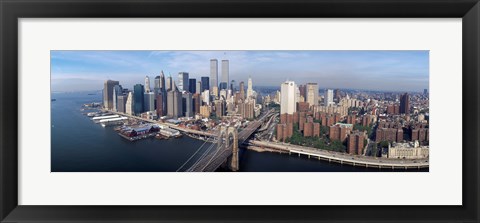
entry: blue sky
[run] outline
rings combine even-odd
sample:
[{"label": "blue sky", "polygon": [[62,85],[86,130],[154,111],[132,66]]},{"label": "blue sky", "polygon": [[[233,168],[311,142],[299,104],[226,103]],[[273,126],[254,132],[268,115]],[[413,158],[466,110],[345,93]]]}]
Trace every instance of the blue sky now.
[{"label": "blue sky", "polygon": [[300,84],[311,82],[319,83],[319,88],[344,88],[395,91],[421,91],[429,85],[429,51],[423,51],[51,51],[51,81],[52,91],[73,91],[102,90],[104,79],[118,80],[123,87],[130,88],[137,83],[143,83],[145,76],[155,77],[163,70],[166,76],[171,75],[176,81],[179,72],[190,72],[190,78],[199,78],[203,76],[209,76],[210,60],[215,58],[219,60],[219,79],[221,75],[221,59],[228,59],[230,68],[230,80],[235,80],[237,84],[241,81],[247,82],[248,76],[252,77],[254,86],[279,86],[285,80],[292,80]]}]

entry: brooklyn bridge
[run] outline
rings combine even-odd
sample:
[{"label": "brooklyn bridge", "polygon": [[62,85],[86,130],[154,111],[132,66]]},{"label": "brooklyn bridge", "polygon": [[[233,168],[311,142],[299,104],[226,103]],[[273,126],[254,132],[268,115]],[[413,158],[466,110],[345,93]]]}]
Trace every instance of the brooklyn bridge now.
[{"label": "brooklyn bridge", "polygon": [[[273,110],[270,110],[255,120],[248,123],[248,125],[239,132],[236,127],[228,126],[221,126],[218,130],[216,134],[214,134],[201,145],[197,150],[176,172],[213,172],[223,165],[227,165],[233,171],[239,171],[239,145],[241,145],[263,124],[267,117],[272,114]],[[216,138],[216,142],[209,145],[205,144],[212,138]],[[207,145],[207,149],[203,147]]]}]

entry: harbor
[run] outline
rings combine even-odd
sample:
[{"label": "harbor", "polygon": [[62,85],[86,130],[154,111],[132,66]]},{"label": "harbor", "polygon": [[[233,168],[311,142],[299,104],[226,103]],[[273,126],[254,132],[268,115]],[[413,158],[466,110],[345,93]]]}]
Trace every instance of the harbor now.
[{"label": "harbor", "polygon": [[[181,137],[182,135],[180,131],[170,128],[166,126],[149,123],[138,119],[100,110],[96,111],[84,113],[87,117],[90,117],[93,122],[102,126],[102,127],[115,126],[114,130],[116,131],[119,136],[132,142],[135,141],[150,138],[154,138],[162,140],[164,139],[177,138]],[[84,104],[82,111],[84,111],[86,107],[88,108],[95,107],[98,103],[91,103],[87,104]]]}]

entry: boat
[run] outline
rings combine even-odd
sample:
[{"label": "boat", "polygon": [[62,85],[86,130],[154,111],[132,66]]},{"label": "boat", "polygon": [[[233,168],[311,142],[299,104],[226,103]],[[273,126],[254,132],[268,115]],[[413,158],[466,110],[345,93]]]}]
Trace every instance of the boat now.
[{"label": "boat", "polygon": [[86,116],[91,117],[95,116],[99,113],[97,112],[91,112],[86,114],[88,115]]},{"label": "boat", "polygon": [[51,101],[56,101],[56,99],[51,99]]}]

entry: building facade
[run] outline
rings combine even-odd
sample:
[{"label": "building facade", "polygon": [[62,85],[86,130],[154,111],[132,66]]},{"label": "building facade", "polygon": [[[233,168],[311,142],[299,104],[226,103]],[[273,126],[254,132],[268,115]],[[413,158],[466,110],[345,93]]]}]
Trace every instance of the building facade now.
[{"label": "building facade", "polygon": [[103,97],[103,102],[104,108],[108,110],[112,110],[113,108],[113,89],[115,85],[119,85],[119,82],[117,81],[111,80],[107,80],[104,82]]},{"label": "building facade", "polygon": [[306,90],[306,103],[307,101],[310,106],[318,106],[318,84],[316,83],[307,83]]},{"label": "building facade", "polygon": [[178,77],[178,89],[180,92],[185,91],[189,91],[189,73],[187,72],[179,72]]},{"label": "building facade", "polygon": [[333,90],[329,89],[327,89],[325,90],[324,99],[324,106],[329,106],[333,104]]},{"label": "building facade", "polygon": [[212,93],[214,85],[215,86],[218,87],[218,60],[216,59],[211,59],[210,62],[210,90]]},{"label": "building facade", "polygon": [[144,86],[140,84],[136,84],[135,86],[134,84],[134,111],[135,115],[139,115],[139,114],[143,113],[144,109]]},{"label": "building facade", "polygon": [[296,87],[295,83],[292,81],[287,81],[281,84],[281,99],[280,114],[293,114],[296,110],[296,100],[295,102]]}]

